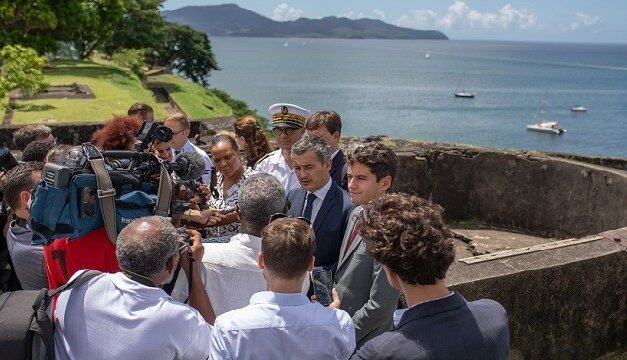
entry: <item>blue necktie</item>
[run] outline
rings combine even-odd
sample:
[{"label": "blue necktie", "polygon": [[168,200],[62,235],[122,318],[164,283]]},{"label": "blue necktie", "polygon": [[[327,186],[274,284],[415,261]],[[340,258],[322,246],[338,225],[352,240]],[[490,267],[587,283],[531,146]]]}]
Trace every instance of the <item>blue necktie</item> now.
[{"label": "blue necktie", "polygon": [[313,206],[314,200],[318,197],[313,193],[309,193],[307,197],[306,203],[306,207],[305,208],[302,216],[308,219],[313,222],[312,215]]}]

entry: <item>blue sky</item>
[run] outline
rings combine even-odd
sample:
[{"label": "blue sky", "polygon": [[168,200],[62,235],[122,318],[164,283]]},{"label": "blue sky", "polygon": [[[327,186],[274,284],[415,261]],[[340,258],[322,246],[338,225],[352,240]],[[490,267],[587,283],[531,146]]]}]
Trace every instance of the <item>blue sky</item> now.
[{"label": "blue sky", "polygon": [[[300,17],[319,18],[326,16],[342,16],[352,18],[377,18],[389,23],[400,26],[419,29],[434,29],[442,31],[453,39],[471,39],[535,41],[598,42],[627,43],[627,0],[541,0],[519,1],[479,0],[378,0],[288,0],[282,1],[260,0],[238,0],[230,2],[270,18],[281,21],[296,19]],[[191,5],[211,5],[222,4],[229,1],[199,0],[165,0],[164,9],[169,10]]]}]

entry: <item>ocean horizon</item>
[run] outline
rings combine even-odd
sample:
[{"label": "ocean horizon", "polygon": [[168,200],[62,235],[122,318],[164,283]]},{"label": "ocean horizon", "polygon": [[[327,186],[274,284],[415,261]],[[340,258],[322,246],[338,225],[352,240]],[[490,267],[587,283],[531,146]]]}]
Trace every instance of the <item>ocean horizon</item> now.
[{"label": "ocean horizon", "polygon": [[[563,152],[599,156],[627,157],[627,44],[598,44],[455,40],[444,41],[424,40],[373,40],[211,37],[212,47],[221,70],[213,72],[209,80],[210,86],[220,88],[245,101],[262,115],[268,117],[267,106],[279,102],[294,103],[312,110],[334,109],[342,116],[343,124],[342,134],[346,136],[387,135],[400,138],[474,145],[497,148]],[[563,136],[527,131],[525,126],[541,119],[557,121],[567,131]],[[474,99],[455,98],[453,93],[464,89],[476,94]],[[571,112],[571,107],[584,105],[589,111],[582,113]]]}]

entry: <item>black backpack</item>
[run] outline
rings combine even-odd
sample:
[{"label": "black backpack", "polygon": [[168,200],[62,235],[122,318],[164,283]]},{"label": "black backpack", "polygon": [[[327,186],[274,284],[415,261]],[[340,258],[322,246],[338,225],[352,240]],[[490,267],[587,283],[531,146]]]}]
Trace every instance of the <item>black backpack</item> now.
[{"label": "black backpack", "polygon": [[52,310],[51,301],[53,297],[62,292],[79,286],[102,273],[95,270],[88,270],[83,272],[71,281],[53,290],[44,289],[38,290],[24,290],[0,294],[0,349],[2,349],[2,360],[8,360],[55,359],[54,338],[54,324],[52,320]]}]

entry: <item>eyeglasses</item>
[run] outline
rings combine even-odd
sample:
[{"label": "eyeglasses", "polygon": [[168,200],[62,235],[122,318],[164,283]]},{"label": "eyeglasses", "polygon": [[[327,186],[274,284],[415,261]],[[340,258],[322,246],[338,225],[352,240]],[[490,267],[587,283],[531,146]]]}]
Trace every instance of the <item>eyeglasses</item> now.
[{"label": "eyeglasses", "polygon": [[173,136],[175,136],[181,133],[187,129],[183,129],[177,132],[175,132],[174,131]]},{"label": "eyeglasses", "polygon": [[311,225],[311,221],[308,219],[304,217],[290,217],[283,213],[275,213],[270,216],[270,223],[280,218],[291,218],[301,220],[308,224],[306,225]]},{"label": "eyeglasses", "polygon": [[294,133],[296,129],[292,128],[273,128],[273,132],[276,136],[280,136],[281,134],[285,134],[286,136],[290,136]]}]

